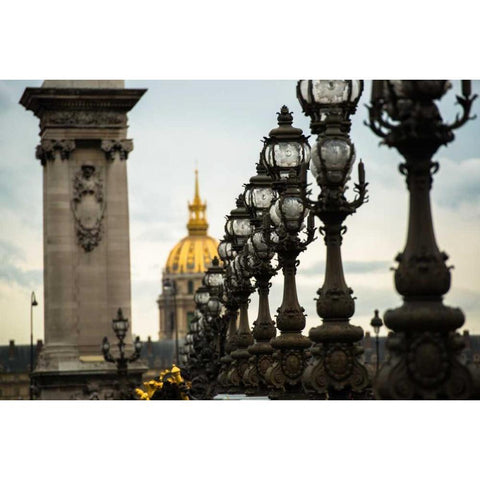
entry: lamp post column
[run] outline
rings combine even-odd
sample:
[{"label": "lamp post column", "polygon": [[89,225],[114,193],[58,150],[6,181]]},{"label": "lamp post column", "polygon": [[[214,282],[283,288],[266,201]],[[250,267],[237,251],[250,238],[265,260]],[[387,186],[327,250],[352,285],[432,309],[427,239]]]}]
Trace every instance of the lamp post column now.
[{"label": "lamp post column", "polygon": [[443,297],[450,289],[450,268],[445,263],[449,256],[439,250],[435,238],[431,210],[430,197],[433,175],[439,169],[439,163],[431,161],[433,156],[441,145],[445,145],[454,139],[453,130],[463,125],[469,118],[470,109],[475,96],[471,96],[469,82],[463,81],[463,96],[457,96],[457,100],[463,109],[463,115],[450,125],[444,124],[435,101],[442,97],[451,85],[446,80],[402,81],[373,81],[372,104],[369,108],[370,126],[374,133],[380,136],[387,146],[396,148],[406,161],[398,168],[406,178],[410,201],[407,242],[404,251],[396,256],[398,267],[395,271],[395,285],[404,302],[401,307],[387,310],[384,315],[385,325],[394,332],[388,339],[387,345],[390,355],[379,371],[374,387],[375,397],[383,399],[465,399],[476,396],[474,378],[468,368],[460,363],[459,355],[464,346],[461,336],[454,331],[465,323],[463,312],[458,308],[447,307],[443,303]]},{"label": "lamp post column", "polygon": [[31,296],[31,300],[30,323],[30,373],[29,392],[29,396],[30,400],[33,400],[33,381],[32,379],[34,368],[33,337],[33,307],[38,305],[35,294],[32,290]]},{"label": "lamp post column", "polygon": [[378,375],[379,365],[379,333],[381,326],[382,328],[383,323],[379,316],[379,312],[380,311],[376,310],[374,312],[374,316],[369,324],[373,327],[376,338],[376,365],[375,376]]}]

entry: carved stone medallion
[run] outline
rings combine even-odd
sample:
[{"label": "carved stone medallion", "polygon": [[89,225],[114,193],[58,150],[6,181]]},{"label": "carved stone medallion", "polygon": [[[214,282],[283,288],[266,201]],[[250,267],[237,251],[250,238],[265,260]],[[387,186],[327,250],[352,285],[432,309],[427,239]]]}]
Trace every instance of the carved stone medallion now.
[{"label": "carved stone medallion", "polygon": [[73,182],[73,198],[71,204],[75,220],[77,238],[79,243],[87,253],[91,251],[99,244],[102,236],[103,220],[105,205],[103,190],[103,182],[100,174],[93,165],[82,165],[81,169],[75,174]]}]

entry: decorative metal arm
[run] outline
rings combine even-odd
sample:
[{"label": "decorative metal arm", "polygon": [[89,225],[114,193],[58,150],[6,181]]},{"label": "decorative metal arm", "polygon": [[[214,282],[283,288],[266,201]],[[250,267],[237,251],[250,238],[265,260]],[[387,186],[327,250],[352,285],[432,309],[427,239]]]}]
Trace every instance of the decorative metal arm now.
[{"label": "decorative metal arm", "polygon": [[457,114],[455,120],[452,124],[446,126],[448,129],[453,130],[458,128],[464,125],[468,120],[473,120],[477,117],[476,115],[470,116],[471,107],[474,101],[479,95],[476,94],[472,96],[464,96],[456,95],[457,102],[462,108],[462,115]]},{"label": "decorative metal arm", "polygon": [[140,340],[139,336],[137,336],[134,343],[135,349],[131,356],[128,358],[128,362],[133,362],[139,358],[140,358],[141,346]]}]

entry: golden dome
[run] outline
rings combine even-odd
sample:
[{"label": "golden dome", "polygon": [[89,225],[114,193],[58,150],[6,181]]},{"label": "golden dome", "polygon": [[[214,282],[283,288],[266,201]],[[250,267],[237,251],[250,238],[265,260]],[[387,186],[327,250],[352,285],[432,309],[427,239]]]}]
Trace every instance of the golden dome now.
[{"label": "golden dome", "polygon": [[195,169],[195,193],[193,202],[188,204],[189,212],[189,220],[187,224],[188,236],[179,241],[169,254],[165,268],[165,273],[169,274],[192,273],[204,273],[210,265],[214,257],[218,255],[217,250],[219,241],[207,235],[208,225],[206,218],[206,203],[202,203],[199,195],[198,176],[198,171]]}]

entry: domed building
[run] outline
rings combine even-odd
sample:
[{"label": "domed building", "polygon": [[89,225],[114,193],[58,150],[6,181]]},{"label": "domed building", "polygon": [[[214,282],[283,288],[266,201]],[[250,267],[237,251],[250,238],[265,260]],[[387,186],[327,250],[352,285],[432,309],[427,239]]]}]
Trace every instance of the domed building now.
[{"label": "domed building", "polygon": [[206,203],[202,203],[199,193],[198,171],[195,169],[195,190],[193,202],[188,204],[189,214],[189,220],[187,224],[188,235],[179,241],[170,252],[162,275],[162,291],[157,300],[159,308],[159,339],[183,339],[188,331],[190,322],[194,315],[195,305],[193,297],[196,290],[201,284],[205,272],[210,265],[214,257],[218,256],[217,249],[219,242],[208,235],[208,225],[206,217]]}]

